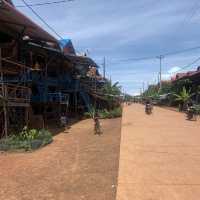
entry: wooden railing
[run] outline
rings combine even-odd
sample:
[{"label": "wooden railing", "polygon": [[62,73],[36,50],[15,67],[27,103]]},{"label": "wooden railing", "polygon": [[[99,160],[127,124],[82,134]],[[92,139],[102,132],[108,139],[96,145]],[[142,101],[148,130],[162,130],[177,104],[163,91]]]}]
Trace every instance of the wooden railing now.
[{"label": "wooden railing", "polygon": [[26,65],[17,61],[12,60],[8,58],[1,58],[2,62],[2,70],[3,74],[14,74],[14,75],[25,72],[27,70],[31,70],[34,69],[29,66],[26,66]]},{"label": "wooden railing", "polygon": [[68,104],[69,102],[69,96],[70,95],[66,94],[60,92],[56,92],[58,93],[48,93],[48,101],[53,102],[58,102],[62,104]]},{"label": "wooden railing", "polygon": [[92,79],[90,80],[81,80],[80,82],[80,86],[82,89],[83,87],[85,91],[94,93],[96,92],[100,92],[98,93],[102,92],[102,88],[97,81],[97,80]]},{"label": "wooden railing", "polygon": [[4,97],[7,100],[5,101],[16,103],[30,103],[30,98],[31,96],[30,89],[26,87],[14,85],[15,84],[3,84],[3,86],[0,82],[0,95]]}]

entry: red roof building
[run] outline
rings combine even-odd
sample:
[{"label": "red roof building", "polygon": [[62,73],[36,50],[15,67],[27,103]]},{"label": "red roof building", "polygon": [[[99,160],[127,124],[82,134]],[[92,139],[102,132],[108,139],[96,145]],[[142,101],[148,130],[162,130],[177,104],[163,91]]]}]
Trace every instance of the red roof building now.
[{"label": "red roof building", "polygon": [[196,71],[190,71],[183,73],[178,73],[173,77],[170,79],[174,82],[179,80],[188,79],[189,79],[193,81],[200,81],[200,67],[198,67]]}]

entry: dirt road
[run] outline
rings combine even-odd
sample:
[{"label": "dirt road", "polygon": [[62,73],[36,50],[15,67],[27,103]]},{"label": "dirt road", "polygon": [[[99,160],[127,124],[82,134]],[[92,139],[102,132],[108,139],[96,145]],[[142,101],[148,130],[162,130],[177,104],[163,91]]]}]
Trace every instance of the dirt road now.
[{"label": "dirt road", "polygon": [[115,119],[111,120],[103,120],[102,123],[104,135],[100,136],[94,135],[93,128],[93,121],[89,120],[82,121],[72,126],[68,133],[61,133],[54,137],[54,142],[51,144],[41,149],[31,153],[18,153],[0,154],[0,200],[115,200],[118,170],[119,152],[121,125],[121,119]]},{"label": "dirt road", "polygon": [[200,197],[200,122],[195,122],[187,121],[184,115],[180,113],[160,108],[155,108],[153,116],[148,116],[144,114],[144,106],[135,104],[137,105],[127,106],[124,109],[124,113],[122,123],[122,133],[119,171],[119,175],[117,196],[117,200],[198,200]]}]

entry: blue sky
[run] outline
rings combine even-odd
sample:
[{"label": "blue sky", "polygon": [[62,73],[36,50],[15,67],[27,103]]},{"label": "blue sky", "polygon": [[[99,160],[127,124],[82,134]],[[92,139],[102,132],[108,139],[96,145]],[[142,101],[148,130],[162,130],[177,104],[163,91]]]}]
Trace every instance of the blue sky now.
[{"label": "blue sky", "polygon": [[[138,61],[133,61],[119,62],[120,60],[132,58],[155,56],[200,45],[200,4],[199,0],[142,0],[138,1],[130,0],[73,0],[75,1],[55,5],[39,7],[33,7],[63,38],[71,38],[75,47],[79,52],[83,52],[89,49],[89,56],[93,58],[97,63],[102,64],[104,55],[106,58],[107,76],[112,78],[113,81],[119,81],[125,91],[131,94],[137,94],[142,86],[143,81],[146,87],[148,83],[155,83],[157,79],[159,68],[159,60],[157,59]],[[181,67],[190,63],[200,56],[200,49],[189,52],[166,57],[163,61],[163,78],[166,79],[172,75]],[[19,9],[45,29],[51,33],[51,31],[41,22],[26,8]],[[45,2],[48,0],[25,0],[29,3]],[[23,5],[22,0],[12,0],[17,5]],[[200,62],[187,69],[195,69]]]}]

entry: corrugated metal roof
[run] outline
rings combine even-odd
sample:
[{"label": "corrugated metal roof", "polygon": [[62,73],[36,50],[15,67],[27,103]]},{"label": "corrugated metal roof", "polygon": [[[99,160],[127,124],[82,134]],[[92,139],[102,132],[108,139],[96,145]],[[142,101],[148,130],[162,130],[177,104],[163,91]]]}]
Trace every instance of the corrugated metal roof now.
[{"label": "corrugated metal roof", "polygon": [[200,70],[196,70],[198,71],[190,71],[183,73],[177,73],[176,76],[172,77],[172,81],[176,81],[181,79],[192,78],[196,76],[196,75],[200,75]]},{"label": "corrugated metal roof", "polygon": [[75,50],[72,43],[71,39],[61,39],[63,40],[59,40],[59,44],[64,54],[71,54],[75,55]]},{"label": "corrugated metal roof", "polygon": [[8,30],[13,33],[23,33],[24,36],[28,36],[33,39],[38,39],[38,40],[51,42],[58,43],[56,39],[51,35],[27,17],[24,15],[14,7],[4,0],[2,0],[0,6],[0,30],[3,31]]}]

